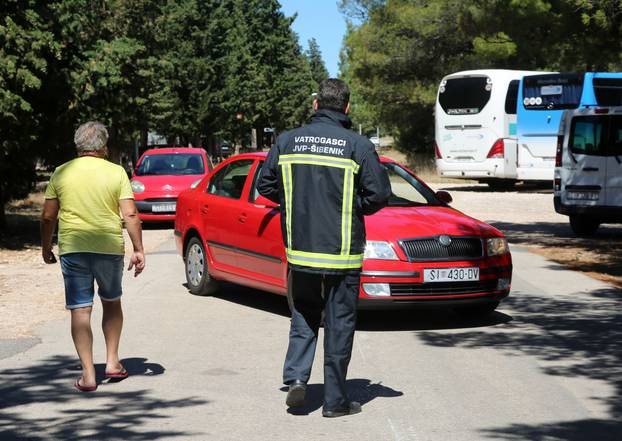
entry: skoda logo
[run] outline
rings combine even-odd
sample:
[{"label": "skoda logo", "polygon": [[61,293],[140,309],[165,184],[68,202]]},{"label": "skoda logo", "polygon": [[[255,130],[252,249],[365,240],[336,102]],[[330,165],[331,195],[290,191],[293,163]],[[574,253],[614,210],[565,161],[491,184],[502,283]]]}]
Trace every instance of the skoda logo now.
[{"label": "skoda logo", "polygon": [[450,236],[446,235],[440,235],[438,239],[440,244],[446,247],[448,247],[451,243],[452,240]]}]

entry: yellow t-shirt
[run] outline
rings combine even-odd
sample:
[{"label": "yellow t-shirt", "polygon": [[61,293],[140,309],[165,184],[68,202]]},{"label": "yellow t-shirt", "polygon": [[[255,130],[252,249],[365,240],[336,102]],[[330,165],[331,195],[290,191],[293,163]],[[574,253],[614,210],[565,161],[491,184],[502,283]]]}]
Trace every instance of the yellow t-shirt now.
[{"label": "yellow t-shirt", "polygon": [[123,168],[104,159],[90,156],[83,156],[65,163],[57,168],[51,178],[45,193],[45,199],[58,199],[60,208],[59,215],[59,255],[77,252],[87,252],[124,255],[124,244],[119,202],[120,199],[133,199],[134,197],[128,177]]}]

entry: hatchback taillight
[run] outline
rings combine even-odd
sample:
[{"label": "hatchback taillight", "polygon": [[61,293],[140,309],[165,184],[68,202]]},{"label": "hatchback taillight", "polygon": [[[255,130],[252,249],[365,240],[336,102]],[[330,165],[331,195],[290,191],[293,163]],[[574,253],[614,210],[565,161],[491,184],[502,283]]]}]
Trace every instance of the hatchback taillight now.
[{"label": "hatchback taillight", "polygon": [[504,156],[504,143],[503,139],[497,139],[491,148],[487,155],[487,158],[503,158]]},{"label": "hatchback taillight", "polygon": [[555,159],[555,167],[561,167],[562,165],[562,156],[563,144],[564,136],[560,134],[557,138],[556,156]]},{"label": "hatchback taillight", "polygon": [[442,159],[442,156],[439,148],[437,143],[435,141],[434,145],[435,151],[435,158],[438,159]]}]

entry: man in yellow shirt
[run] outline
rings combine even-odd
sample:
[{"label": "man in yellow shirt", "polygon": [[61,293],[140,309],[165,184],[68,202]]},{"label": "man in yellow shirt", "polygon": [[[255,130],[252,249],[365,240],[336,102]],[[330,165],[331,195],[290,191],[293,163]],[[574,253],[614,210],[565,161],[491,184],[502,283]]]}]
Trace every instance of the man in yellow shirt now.
[{"label": "man in yellow shirt", "polygon": [[121,306],[123,261],[125,248],[122,233],[121,213],[134,249],[128,269],[134,268],[135,277],[143,271],[145,262],[142,240],[142,230],[129,180],[123,168],[106,160],[108,134],[106,128],[99,122],[87,122],[79,127],[74,136],[78,157],[58,167],[51,178],[45,194],[45,201],[41,218],[42,258],[48,264],[56,263],[56,259],[52,251],[52,239],[57,219],[59,223],[58,243],[60,260],[65,286],[66,308],[71,311],[71,330],[74,343],[82,365],[82,376],[75,382],[75,387],[83,392],[94,391],[97,387],[92,351],[93,339],[90,321],[94,294],[94,284],[96,280],[103,307],[102,325],[107,349],[106,378],[123,378],[129,375],[120,362],[118,350],[123,321],[123,315]]}]

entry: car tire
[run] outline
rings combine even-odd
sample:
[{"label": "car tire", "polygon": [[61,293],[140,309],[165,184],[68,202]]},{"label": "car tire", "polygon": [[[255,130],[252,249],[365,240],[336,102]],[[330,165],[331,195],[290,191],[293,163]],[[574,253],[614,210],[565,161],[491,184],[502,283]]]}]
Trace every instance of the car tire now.
[{"label": "car tire", "polygon": [[218,283],[210,276],[205,248],[201,240],[197,237],[192,237],[189,241],[185,251],[184,259],[187,284],[189,291],[195,295],[210,295],[215,293],[218,289]]},{"label": "car tire", "polygon": [[493,313],[499,305],[498,301],[490,302],[479,304],[460,307],[456,309],[457,313],[465,317],[474,318],[485,317]]},{"label": "car tire", "polygon": [[600,226],[600,222],[596,219],[590,217],[578,215],[570,215],[569,218],[571,228],[577,236],[590,236],[594,234]]}]

